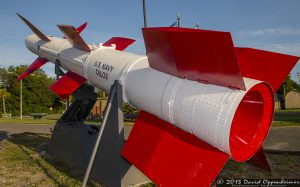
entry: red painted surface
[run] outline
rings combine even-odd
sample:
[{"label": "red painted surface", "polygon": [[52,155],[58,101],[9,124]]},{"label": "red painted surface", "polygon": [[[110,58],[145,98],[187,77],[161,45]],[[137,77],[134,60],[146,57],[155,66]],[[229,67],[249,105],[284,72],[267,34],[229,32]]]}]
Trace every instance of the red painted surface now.
[{"label": "red painted surface", "polygon": [[178,187],[187,186],[191,187],[206,186],[210,186],[224,165],[227,161],[229,156],[208,144],[202,141],[195,136],[180,129],[171,124],[156,117],[146,112],[141,111],[137,119],[129,137],[122,151],[122,154],[126,159],[140,170],[159,186],[167,186]]},{"label": "red painted surface", "polygon": [[17,80],[20,80],[25,78],[31,74],[33,72],[42,66],[47,62],[48,62],[48,60],[44,58],[38,57],[26,70],[23,74],[18,77]]},{"label": "red painted surface", "polygon": [[231,128],[229,141],[230,143],[230,150],[232,158],[237,161],[245,161],[251,158],[258,150],[260,148],[266,137],[272,122],[274,110],[274,94],[270,86],[265,83],[260,83],[251,88],[246,94],[239,105],[233,119]]},{"label": "red painted surface", "polygon": [[87,24],[87,22],[86,22],[77,28],[76,29],[76,30],[79,34],[86,28]]},{"label": "red painted surface", "polygon": [[149,61],[150,67],[169,74],[182,78],[204,82],[221,86],[231,87],[245,90],[245,86],[240,71],[231,36],[229,32],[224,32],[196,29],[192,29],[172,27],[163,28],[143,28],[143,32],[147,54]]},{"label": "red painted surface", "polygon": [[292,69],[299,59],[299,57],[293,56],[277,53],[249,48],[235,48],[238,59],[240,65],[240,69],[243,76],[250,78],[264,81],[270,84],[275,93],[284,80]]},{"label": "red painted surface", "polygon": [[266,155],[264,150],[262,146],[253,157],[249,160],[246,162],[248,163],[263,170],[271,172],[271,166],[268,160],[267,155]]},{"label": "red painted surface", "polygon": [[86,80],[85,78],[77,74],[70,71],[69,71],[57,81],[52,85],[51,84],[50,89],[62,99],[64,100],[65,99],[82,85]]},{"label": "red painted surface", "polygon": [[107,41],[102,45],[105,46],[111,46],[111,44],[115,44],[116,45],[116,49],[121,51],[125,49],[135,41],[135,40],[127,38],[119,37],[113,37]]}]

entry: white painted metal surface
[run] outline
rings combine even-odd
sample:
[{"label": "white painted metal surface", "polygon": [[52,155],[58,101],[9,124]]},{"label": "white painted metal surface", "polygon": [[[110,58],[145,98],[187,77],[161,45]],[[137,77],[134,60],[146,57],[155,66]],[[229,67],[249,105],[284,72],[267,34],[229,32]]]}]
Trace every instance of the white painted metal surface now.
[{"label": "white painted metal surface", "polygon": [[153,69],[147,66],[147,59],[134,67],[128,72],[124,82],[128,102],[137,108],[141,108],[146,111],[155,115],[160,118],[173,124],[180,128],[197,136],[197,137],[227,153],[230,154],[229,138],[232,121],[237,108],[243,97],[252,87],[261,82],[253,79],[244,78],[247,91],[235,90],[229,88],[208,84],[204,84],[197,82],[178,78]]}]

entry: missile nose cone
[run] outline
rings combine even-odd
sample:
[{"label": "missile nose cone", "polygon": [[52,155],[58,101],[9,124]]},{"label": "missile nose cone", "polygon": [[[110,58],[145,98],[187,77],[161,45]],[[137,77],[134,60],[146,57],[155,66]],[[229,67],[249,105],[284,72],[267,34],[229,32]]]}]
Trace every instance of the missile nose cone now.
[{"label": "missile nose cone", "polygon": [[43,41],[36,36],[35,34],[30,34],[32,35],[27,36],[25,40],[25,44],[26,46],[31,52],[36,53],[37,53],[38,50],[38,46],[42,44]]}]

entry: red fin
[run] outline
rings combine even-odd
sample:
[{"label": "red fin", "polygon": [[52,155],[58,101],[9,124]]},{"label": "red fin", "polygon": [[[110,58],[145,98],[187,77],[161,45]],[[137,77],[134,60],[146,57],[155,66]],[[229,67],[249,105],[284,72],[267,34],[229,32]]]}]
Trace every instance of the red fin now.
[{"label": "red fin", "polygon": [[190,186],[190,187],[202,185],[203,186],[210,186],[224,165],[228,161],[229,156],[208,144],[202,141],[193,135],[186,132],[165,121],[162,120],[146,112],[141,111],[137,119],[129,137],[122,151],[122,155],[131,163],[135,166],[159,186],[170,186],[175,187]]},{"label": "red fin", "polygon": [[87,22],[86,22],[77,28],[76,29],[76,30],[79,34],[86,28],[87,24]]},{"label": "red fin", "polygon": [[68,41],[76,48],[89,52],[92,50],[89,47],[82,38],[73,26],[67,25],[58,25],[59,29],[63,32]]},{"label": "red fin", "polygon": [[115,44],[116,46],[116,50],[124,51],[123,50],[125,49],[135,41],[135,40],[127,38],[119,37],[113,37],[107,41],[102,45],[105,46],[111,46],[111,44]]},{"label": "red fin", "polygon": [[299,59],[299,57],[293,56],[272,52],[255,49],[249,48],[235,48],[239,63],[242,75],[245,77],[264,81],[270,84],[275,93],[284,80],[288,75],[292,69]]},{"label": "red fin", "polygon": [[249,160],[246,162],[254,166],[263,170],[271,172],[271,167],[267,157],[263,148],[262,146],[253,157]]},{"label": "red fin", "polygon": [[17,80],[20,80],[25,78],[33,72],[42,66],[47,62],[48,62],[48,60],[40,57],[38,57],[26,70],[23,74],[18,77]]},{"label": "red fin", "polygon": [[65,99],[82,85],[86,80],[85,78],[77,74],[70,71],[64,75],[57,81],[52,85],[51,84],[50,89],[62,99],[64,100]]},{"label": "red fin", "polygon": [[216,85],[236,88],[245,90],[244,82],[240,71],[231,36],[229,32],[209,31],[210,30],[192,29],[172,27],[163,28],[143,28],[143,32],[147,54],[150,66],[151,67],[160,71],[179,77],[197,81],[205,82]]}]

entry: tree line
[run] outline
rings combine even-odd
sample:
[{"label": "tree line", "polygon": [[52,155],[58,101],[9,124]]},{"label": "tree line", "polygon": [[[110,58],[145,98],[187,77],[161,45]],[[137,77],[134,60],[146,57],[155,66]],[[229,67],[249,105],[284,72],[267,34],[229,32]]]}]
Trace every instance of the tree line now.
[{"label": "tree line", "polygon": [[[49,86],[51,86],[55,81],[55,79],[47,76],[47,74],[41,69],[39,69],[26,78],[22,80],[22,82],[23,114],[26,115],[33,113],[59,113],[63,111],[65,106],[59,99],[56,95],[49,90]],[[7,113],[14,115],[20,115],[20,97],[21,81],[17,81],[17,75],[20,75],[29,67],[25,65],[20,66],[11,66],[7,68],[0,68],[0,92],[1,102],[0,102],[2,106],[0,110],[0,114]]]},{"label": "tree line", "polygon": [[300,84],[296,84],[298,83],[296,82],[295,81],[291,79],[290,74],[285,80],[277,91],[276,94],[282,95],[286,95],[287,93],[291,91],[295,91],[300,92]]}]

